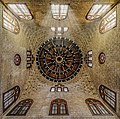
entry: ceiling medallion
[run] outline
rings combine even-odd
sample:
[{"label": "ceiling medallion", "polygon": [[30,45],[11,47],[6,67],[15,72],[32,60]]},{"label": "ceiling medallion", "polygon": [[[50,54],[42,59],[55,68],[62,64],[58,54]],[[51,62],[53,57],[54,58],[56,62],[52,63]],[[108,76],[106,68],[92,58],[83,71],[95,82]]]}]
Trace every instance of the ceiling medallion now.
[{"label": "ceiling medallion", "polygon": [[102,51],[99,55],[98,60],[99,58],[99,63],[102,64],[104,64],[106,59],[106,57],[104,53]]},{"label": "ceiling medallion", "polygon": [[15,54],[14,59],[14,64],[18,66],[19,66],[21,62],[21,58],[19,54]]},{"label": "ceiling medallion", "polygon": [[82,54],[80,48],[72,41],[66,38],[60,37],[55,37],[51,39],[50,39],[44,43],[42,45],[39,49],[36,56],[36,63],[39,70],[45,78],[51,81],[58,82],[62,82],[67,81],[73,78],[79,71],[81,67],[83,62],[82,59]]}]

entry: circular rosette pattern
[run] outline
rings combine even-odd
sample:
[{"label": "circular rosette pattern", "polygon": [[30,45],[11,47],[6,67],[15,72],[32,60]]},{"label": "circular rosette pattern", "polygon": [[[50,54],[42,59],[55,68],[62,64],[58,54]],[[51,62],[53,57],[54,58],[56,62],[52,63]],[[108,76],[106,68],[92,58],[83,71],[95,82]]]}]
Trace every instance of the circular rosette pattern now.
[{"label": "circular rosette pattern", "polygon": [[55,37],[50,39],[41,45],[41,46],[37,52],[36,59],[36,63],[39,70],[45,78],[51,81],[58,82],[63,82],[67,81],[71,79],[79,72],[83,62],[82,59],[82,54],[80,48],[72,41],[66,38]]}]

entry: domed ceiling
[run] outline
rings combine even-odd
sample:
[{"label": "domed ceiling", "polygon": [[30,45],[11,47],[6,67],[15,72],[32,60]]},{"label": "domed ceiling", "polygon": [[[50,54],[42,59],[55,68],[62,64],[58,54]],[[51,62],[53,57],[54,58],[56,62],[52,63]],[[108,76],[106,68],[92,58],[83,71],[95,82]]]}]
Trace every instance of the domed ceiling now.
[{"label": "domed ceiling", "polygon": [[[96,1],[92,0],[85,0],[87,1],[79,0],[71,0],[58,1],[58,2],[65,3],[69,3],[69,10],[68,17],[60,22],[52,18],[52,15],[50,9],[50,3],[52,2],[56,2],[55,0],[27,0],[23,3],[26,3],[32,14],[34,19],[26,22],[24,21],[21,22],[21,31],[24,35],[24,39],[26,40],[26,44],[25,45],[26,49],[29,48],[32,50],[34,57],[36,56],[36,63],[34,62],[32,69],[28,71],[28,77],[25,75],[27,78],[23,77],[24,81],[25,79],[24,88],[26,93],[31,92],[35,90],[39,90],[39,91],[46,86],[46,87],[56,84],[53,82],[64,82],[64,84],[69,85],[69,84],[73,87],[74,87],[80,91],[86,92],[90,93],[95,92],[95,87],[91,78],[93,74],[89,68],[84,64],[83,65],[83,61],[82,57],[87,53],[87,51],[92,49],[93,41],[95,37],[97,39],[96,33],[95,33],[97,29],[98,32],[98,23],[97,21],[93,22],[88,22],[85,18],[86,15],[89,10],[94,2]],[[61,38],[54,38],[55,34],[51,31],[51,27],[68,27],[69,29],[64,35],[62,34],[63,39]],[[19,0],[3,0],[6,5],[8,4],[6,3],[11,3],[22,2]],[[49,50],[50,55],[47,55],[45,50]],[[65,53],[62,55],[60,48],[61,50],[62,48]],[[62,45],[61,41],[63,40],[66,45]],[[70,47],[72,45],[76,47],[70,48]],[[93,58],[94,59],[97,54],[93,53],[95,54]],[[110,2],[109,0],[105,0],[106,2]],[[112,3],[116,0],[111,0]],[[53,39],[49,39],[52,38],[53,36]],[[82,55],[81,53],[82,50]],[[37,62],[37,67],[36,65]],[[57,74],[56,76],[54,75]]]}]

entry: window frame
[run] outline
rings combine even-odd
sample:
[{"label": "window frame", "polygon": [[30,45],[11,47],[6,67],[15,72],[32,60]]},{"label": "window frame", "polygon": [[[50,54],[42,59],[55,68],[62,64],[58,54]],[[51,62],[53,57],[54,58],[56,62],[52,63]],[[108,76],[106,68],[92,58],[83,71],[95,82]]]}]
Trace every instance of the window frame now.
[{"label": "window frame", "polygon": [[[14,3],[8,3],[6,4],[8,9],[10,9],[11,12],[13,12],[13,14],[17,16],[21,19],[30,21],[31,20],[33,19],[33,15],[32,15],[31,11],[26,3],[18,3],[12,2]],[[24,4],[27,8],[31,16],[31,19],[27,19],[19,17],[20,16],[16,13],[8,6],[10,4]],[[24,13],[23,12],[23,14],[24,14]],[[24,17],[25,17],[25,16],[24,15]]]},{"label": "window frame", "polygon": [[[61,36],[62,35],[66,32],[67,32],[69,28],[67,27],[63,27],[59,26],[59,27],[51,27],[51,31],[55,33],[55,35]],[[58,29],[60,28],[61,30]]]},{"label": "window frame", "polygon": [[[33,100],[31,99],[23,99],[25,100],[21,100],[15,107],[13,107],[11,111],[10,110],[6,116],[25,116],[29,110],[33,103]],[[27,108],[26,110],[22,110],[25,109],[26,106]],[[16,112],[17,113],[13,113],[15,110]],[[25,112],[23,114],[20,112]],[[21,106],[21,104],[22,104],[22,105]],[[19,109],[19,107],[20,107],[20,108]],[[16,111],[16,110],[17,110],[18,111]]]},{"label": "window frame", "polygon": [[[93,52],[94,51],[90,50],[88,51],[87,52],[87,53],[84,59],[88,67],[92,68],[93,66]],[[92,52],[92,54],[89,54],[89,52]],[[88,65],[91,64],[92,64],[92,66]],[[92,58],[92,60],[90,59],[88,58]]]},{"label": "window frame", "polygon": [[35,57],[33,55],[31,50],[29,49],[27,50],[26,51],[26,68],[28,69],[32,68],[32,66],[35,60]]},{"label": "window frame", "polygon": [[[67,18],[69,9],[69,4],[52,4],[51,2],[50,7],[51,5],[51,10],[52,18],[56,20],[60,20],[58,21],[62,20],[65,20]],[[55,16],[59,16],[59,17],[63,15],[60,14],[61,12],[60,13],[61,9],[61,5],[68,5],[67,13],[66,14],[65,18],[60,19],[58,18],[53,17]],[[52,6],[53,5],[59,5],[59,15],[54,15],[52,9],[53,11]]]},{"label": "window frame", "polygon": [[[50,88],[50,92],[69,92],[69,91],[68,87],[65,86],[61,84],[59,84],[55,85],[55,86]],[[54,88],[54,91],[51,90]],[[59,88],[60,90],[61,91],[58,90]],[[66,89],[66,90],[65,91],[65,89]]]},{"label": "window frame", "polygon": [[[3,8],[2,10],[2,28],[3,28],[15,34],[18,34],[20,32],[20,28],[18,20],[12,12],[6,8]],[[16,25],[13,25],[10,21],[7,20],[9,24],[10,23],[13,27],[14,26],[14,31],[4,26],[4,20],[6,20],[4,17],[4,13],[3,12],[6,12],[8,16],[9,15],[16,23]],[[17,32],[15,32],[15,27],[19,28],[17,30]]]},{"label": "window frame", "polygon": [[[114,110],[116,112],[117,109],[117,93],[114,91],[103,85],[101,85],[99,86],[99,93],[104,102],[107,103],[107,105],[109,105],[112,108],[112,110]],[[114,99],[115,101],[112,100],[112,97],[108,95],[105,93],[105,89],[109,90],[110,92],[114,93],[115,96],[115,99]],[[114,106],[113,108],[112,105],[110,103],[108,103],[108,101],[104,98],[107,97],[114,102],[115,105]],[[101,91],[103,91],[101,92]],[[103,89],[102,88],[103,88]],[[103,93],[102,93],[103,92]],[[111,97],[111,98],[110,98]],[[114,108],[115,107],[115,108]]]},{"label": "window frame", "polygon": [[[103,34],[115,28],[116,26],[117,28],[117,4],[115,7],[110,10],[110,11],[105,14],[100,23],[99,27],[99,31],[102,35]],[[112,28],[105,30],[106,25],[107,27],[107,24],[109,24],[112,20],[113,22],[114,18],[106,23],[106,24],[102,25],[102,21],[105,21],[103,20],[107,21],[105,20],[112,14],[110,13],[114,13],[112,12],[116,11],[116,15],[115,19],[116,17],[116,22],[115,26],[112,27]],[[104,30],[101,29],[103,29],[104,27]],[[101,27],[102,27],[103,28],[101,28]]]},{"label": "window frame", "polygon": [[[91,113],[92,113],[93,116],[105,116],[106,115],[106,116],[113,116],[113,114],[103,105],[103,103],[100,101],[96,99],[93,99],[93,98],[88,98],[85,101]],[[100,107],[98,105],[99,104],[100,106],[102,106],[102,109],[106,110],[104,112],[106,111],[108,114],[105,114],[102,112],[103,110],[100,110]],[[98,113],[97,114],[94,113],[95,110],[94,110],[96,108],[97,109],[97,112],[99,112],[99,114]],[[93,109],[93,106],[96,107]],[[92,106],[89,105],[92,104]],[[92,101],[92,102],[91,101]],[[97,105],[96,105],[97,104]],[[94,110],[94,111],[93,110]]]},{"label": "window frame", "polygon": [[[97,3],[93,3],[87,13],[85,17],[86,19],[87,20],[92,21],[102,18],[104,16],[115,6],[114,3],[111,3],[111,4],[111,8],[109,8],[97,18],[92,19],[88,19],[88,16],[94,5],[97,5]],[[101,3],[98,3],[98,5],[106,5],[110,4],[110,3],[103,3],[105,4]],[[99,9],[97,13],[100,11]]]},{"label": "window frame", "polygon": [[[16,101],[18,98],[20,94],[20,88],[17,84],[17,86],[15,86],[2,94],[3,98],[3,114],[15,101],[16,103]],[[13,98],[14,96],[14,100],[11,102],[13,103],[10,103],[5,109],[5,104],[8,100],[9,103],[9,100]],[[13,94],[9,95],[12,97],[9,97],[5,98],[4,96],[11,91],[13,90]],[[18,92],[18,93],[17,94],[17,92]],[[6,100],[6,101],[5,102],[5,100]]]},{"label": "window frame", "polygon": [[[69,115],[68,110],[67,101],[63,99],[58,98],[56,99],[51,101],[49,113],[49,115]],[[52,112],[54,103],[55,104],[57,105],[57,113],[55,114],[56,113],[53,114]],[[65,109],[65,113],[61,113],[61,105],[62,103],[65,107],[64,111]]]}]

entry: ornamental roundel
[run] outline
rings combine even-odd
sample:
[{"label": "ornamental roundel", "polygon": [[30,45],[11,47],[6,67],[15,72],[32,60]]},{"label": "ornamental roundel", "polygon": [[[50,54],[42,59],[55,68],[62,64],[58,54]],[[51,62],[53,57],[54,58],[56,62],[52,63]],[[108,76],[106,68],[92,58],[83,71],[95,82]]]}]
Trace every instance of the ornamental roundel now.
[{"label": "ornamental roundel", "polygon": [[100,64],[104,64],[106,59],[106,57],[104,53],[102,51],[99,55],[98,59]]},{"label": "ornamental roundel", "polygon": [[21,58],[19,54],[15,54],[14,59],[14,64],[18,66],[19,66],[21,62]]},{"label": "ornamental roundel", "polygon": [[50,39],[49,40],[42,44],[37,53],[36,58],[36,63],[39,70],[43,76],[47,79],[51,81],[58,82],[63,82],[67,81],[71,79],[79,72],[83,62],[82,59],[82,54],[80,48],[72,41],[66,38],[55,37]]}]

